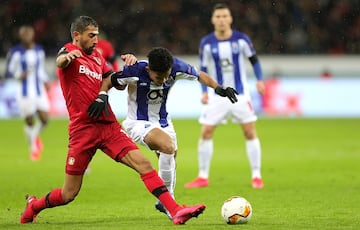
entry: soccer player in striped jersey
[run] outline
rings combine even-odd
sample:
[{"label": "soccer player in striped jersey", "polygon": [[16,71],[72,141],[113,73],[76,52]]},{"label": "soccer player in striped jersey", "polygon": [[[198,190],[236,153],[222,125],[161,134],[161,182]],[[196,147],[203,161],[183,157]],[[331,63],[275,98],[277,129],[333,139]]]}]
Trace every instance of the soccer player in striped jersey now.
[{"label": "soccer player in striped jersey", "polygon": [[[17,101],[21,115],[25,118],[25,125],[24,130],[29,143],[31,160],[40,160],[40,154],[43,147],[39,135],[48,122],[49,103],[46,90],[48,80],[48,76],[45,70],[44,64],[45,60],[45,53],[42,47],[34,42],[34,30],[31,26],[25,25],[20,27],[19,32],[19,37],[21,43],[11,48],[7,56],[7,65],[6,76],[10,78],[12,77],[17,80]],[[38,116],[40,121],[36,123],[35,119],[36,113]]]},{"label": "soccer player in striped jersey", "polygon": [[225,123],[229,115],[233,123],[240,124],[246,140],[246,149],[250,164],[252,173],[252,188],[263,188],[263,183],[260,170],[261,166],[261,148],[259,139],[256,133],[255,122],[258,118],[255,114],[251,103],[244,60],[246,58],[250,61],[257,79],[256,86],[259,93],[263,94],[265,89],[263,81],[262,70],[253,45],[249,37],[245,34],[231,28],[232,21],[233,21],[229,7],[225,4],[220,3],[214,6],[211,20],[214,27],[214,32],[202,38],[200,45],[200,56],[201,70],[214,77],[215,81],[224,86],[235,88],[238,93],[238,103],[234,104],[230,103],[222,98],[217,96],[205,86],[202,87],[203,92],[201,100],[204,105],[203,112],[198,121],[202,124],[201,135],[198,145],[198,153],[199,167],[198,178],[184,185],[187,188],[207,187],[209,183],[209,174],[210,164],[213,153],[213,137],[215,130],[218,125]]},{"label": "soccer player in striped jersey", "polygon": [[[142,61],[130,66],[124,66],[123,71],[116,73],[109,78],[103,80],[100,94],[105,94],[113,86],[119,89],[123,89],[128,83],[128,111],[126,119],[122,123],[124,129],[132,139],[138,143],[143,145],[156,152],[158,156],[158,172],[170,193],[174,196],[175,178],[175,156],[177,152],[177,140],[175,131],[170,117],[168,114],[166,106],[169,91],[176,81],[181,79],[196,80],[214,89],[216,93],[227,98],[234,103],[236,102],[236,91],[231,88],[223,88],[204,72],[198,71],[194,67],[178,58],[174,57],[167,49],[160,47],[156,47],[151,50],[148,55],[148,61]],[[102,103],[94,100],[94,104],[90,108],[90,116],[96,117],[100,116],[104,108]],[[158,203],[154,206],[160,211],[166,213],[161,203]]]}]

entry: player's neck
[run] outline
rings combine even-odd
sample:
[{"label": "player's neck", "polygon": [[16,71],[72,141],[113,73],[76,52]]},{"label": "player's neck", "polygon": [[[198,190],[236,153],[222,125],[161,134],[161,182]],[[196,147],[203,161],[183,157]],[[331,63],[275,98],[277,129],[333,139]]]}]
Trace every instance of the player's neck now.
[{"label": "player's neck", "polygon": [[35,47],[35,43],[22,43],[23,47],[25,47],[25,49],[31,49]]},{"label": "player's neck", "polygon": [[228,29],[230,30],[215,31],[215,35],[217,39],[221,40],[225,40],[230,38],[232,34],[232,29]]}]

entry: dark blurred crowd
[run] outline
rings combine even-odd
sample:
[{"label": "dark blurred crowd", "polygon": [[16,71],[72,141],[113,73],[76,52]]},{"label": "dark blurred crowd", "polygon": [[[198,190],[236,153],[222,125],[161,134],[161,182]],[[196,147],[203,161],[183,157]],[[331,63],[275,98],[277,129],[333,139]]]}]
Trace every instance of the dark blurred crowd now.
[{"label": "dark blurred crowd", "polygon": [[[146,54],[149,49],[154,46],[164,46],[177,54],[197,54],[200,38],[213,30],[210,20],[213,5],[221,1],[203,0],[182,0],[176,1],[156,0],[16,0],[4,0],[0,9],[0,50],[1,56],[5,56],[8,48],[17,42],[17,28],[23,24],[29,24],[35,26],[37,42],[43,45],[48,56],[56,55],[57,50],[65,43],[71,40],[69,31],[71,20],[80,15],[89,15],[98,21],[102,35],[107,37],[114,45],[118,53],[130,52],[140,55]],[[252,40],[256,49],[259,54],[360,54],[360,0],[237,0],[227,1],[222,1],[231,7],[234,20],[233,27],[248,34]]]}]

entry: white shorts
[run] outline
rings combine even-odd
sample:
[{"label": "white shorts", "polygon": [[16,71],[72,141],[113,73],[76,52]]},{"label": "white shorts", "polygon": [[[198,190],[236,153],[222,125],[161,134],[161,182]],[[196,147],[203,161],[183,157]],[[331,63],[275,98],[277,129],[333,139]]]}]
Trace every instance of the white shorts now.
[{"label": "white shorts", "polygon": [[155,128],[159,128],[170,136],[175,146],[175,150],[177,150],[177,140],[175,131],[173,125],[171,121],[168,121],[169,126],[162,128],[159,123],[154,123],[149,121],[125,119],[122,123],[123,128],[128,135],[136,142],[140,144],[149,148],[148,145],[144,142],[144,138],[151,130]]},{"label": "white shorts", "polygon": [[237,96],[239,102],[233,103],[235,104],[231,103],[227,97],[221,97],[216,95],[209,98],[208,104],[204,105],[202,113],[199,119],[199,122],[204,125],[211,125],[215,126],[221,124],[226,124],[228,118],[230,118],[233,123],[239,124],[255,122],[257,119],[257,117],[254,110],[249,96],[241,95]]},{"label": "white shorts", "polygon": [[49,102],[47,95],[46,96],[45,94],[38,97],[25,97],[19,96],[17,97],[17,101],[20,113],[23,117],[29,116],[34,114],[38,111],[41,111],[48,112],[50,107]]}]

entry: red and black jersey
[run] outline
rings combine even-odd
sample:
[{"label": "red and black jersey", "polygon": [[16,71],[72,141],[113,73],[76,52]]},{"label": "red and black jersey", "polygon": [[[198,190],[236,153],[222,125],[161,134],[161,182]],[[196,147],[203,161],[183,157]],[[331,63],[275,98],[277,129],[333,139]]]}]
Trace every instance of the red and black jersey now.
[{"label": "red and black jersey", "polygon": [[113,72],[111,67],[106,62],[102,55],[95,49],[92,54],[89,55],[85,53],[77,46],[71,43],[68,43],[63,46],[59,52],[59,55],[77,49],[82,52],[82,56],[73,60],[67,67],[58,69],[58,72],[62,90],[65,100],[70,119],[69,132],[74,129],[78,128],[79,125],[90,122],[111,122],[116,121],[116,118],[110,107],[109,109],[110,115],[106,117],[104,113],[96,120],[88,116],[87,111],[88,107],[97,97],[100,89],[102,78],[108,77]]}]

